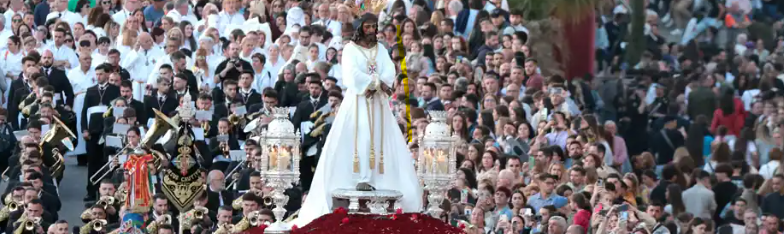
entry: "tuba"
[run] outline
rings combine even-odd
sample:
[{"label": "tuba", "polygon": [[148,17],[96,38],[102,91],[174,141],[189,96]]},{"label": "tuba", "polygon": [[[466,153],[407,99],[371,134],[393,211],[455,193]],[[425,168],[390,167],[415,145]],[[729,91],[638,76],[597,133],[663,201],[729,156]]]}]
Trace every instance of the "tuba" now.
[{"label": "tuba", "polygon": [[106,220],[102,219],[97,219],[91,221],[85,225],[80,228],[79,234],[90,234],[91,232],[100,233],[105,233],[106,231],[106,226],[108,223]]},{"label": "tuba", "polygon": [[155,122],[148,132],[147,131],[144,137],[141,142],[141,146],[144,148],[148,148],[152,146],[155,142],[167,132],[172,129],[176,129],[177,124],[171,119],[167,117],[157,109],[153,109],[155,116]]},{"label": "tuba", "polygon": [[[58,147],[59,145],[64,144],[72,138],[76,139],[76,136],[60,119],[55,116],[52,116],[52,128],[44,135],[39,147],[42,151],[44,143],[49,144],[52,148],[51,153],[54,158],[54,162],[51,166],[52,170],[52,176],[57,177],[61,176],[65,168],[63,156]],[[45,155],[43,151],[40,155]]]}]

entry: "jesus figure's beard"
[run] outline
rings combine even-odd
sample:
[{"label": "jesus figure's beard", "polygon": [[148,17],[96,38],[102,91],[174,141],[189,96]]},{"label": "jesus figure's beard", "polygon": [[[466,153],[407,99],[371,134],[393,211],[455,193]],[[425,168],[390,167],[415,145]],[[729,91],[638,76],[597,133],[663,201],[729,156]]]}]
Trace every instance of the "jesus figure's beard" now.
[{"label": "jesus figure's beard", "polygon": [[369,46],[374,46],[378,41],[376,34],[372,33],[374,34],[366,34],[363,39]]}]

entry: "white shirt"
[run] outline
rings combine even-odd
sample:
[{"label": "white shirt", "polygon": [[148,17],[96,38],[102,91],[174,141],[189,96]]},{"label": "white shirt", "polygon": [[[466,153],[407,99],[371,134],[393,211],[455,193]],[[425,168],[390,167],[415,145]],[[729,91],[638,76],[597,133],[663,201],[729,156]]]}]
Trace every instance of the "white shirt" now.
[{"label": "white shirt", "polygon": [[339,21],[330,19],[323,19],[313,24],[318,24],[322,25],[333,35],[342,35],[342,25]]},{"label": "white shirt", "polygon": [[51,20],[49,19],[60,18],[62,22],[63,21],[67,22],[71,28],[73,28],[75,23],[80,22],[82,22],[82,16],[78,14],[67,10],[63,12],[51,11],[46,17],[46,21]]},{"label": "white shirt", "polygon": [[257,53],[264,55],[266,57],[267,55],[262,49],[258,47],[254,47],[254,48],[246,57],[245,54],[246,53],[240,52],[240,58],[250,63],[253,63],[252,56]]},{"label": "white shirt", "polygon": [[82,92],[82,95],[88,88],[97,84],[97,80],[95,78],[95,71],[92,66],[86,73],[79,67],[75,68],[77,69],[72,69],[66,74],[72,86],[74,93]]},{"label": "white shirt", "polygon": [[780,166],[780,162],[777,160],[771,160],[771,161],[761,166],[759,172],[760,175],[767,180],[772,178],[776,171],[777,170],[778,170]]},{"label": "white shirt", "polygon": [[183,20],[187,21],[193,25],[194,24],[198,22],[198,20],[195,16],[191,14],[186,14],[184,17],[179,11],[175,10],[174,10],[167,12],[166,16],[171,17],[174,21],[175,22],[179,23],[183,21]]},{"label": "white shirt", "polygon": [[124,57],[120,65],[124,68],[128,70],[131,75],[131,79],[138,81],[146,82],[148,78],[146,75],[151,73],[151,69],[156,63],[156,59],[160,61],[160,58],[165,56],[164,51],[152,46],[150,50],[145,50],[141,48],[137,51],[132,50],[128,51],[127,56],[122,56]]},{"label": "white shirt", "polygon": [[[7,42],[9,37],[13,35],[13,34],[12,30],[8,29],[3,29],[5,30],[0,31],[0,41]],[[0,43],[0,49],[4,49],[7,48],[7,43]]]},{"label": "white shirt", "polygon": [[276,76],[272,75],[271,71],[268,70],[266,66],[259,72],[255,73],[254,79],[252,85],[252,89],[256,90],[259,94],[263,93],[263,90],[269,87],[275,88],[274,87],[274,85],[277,79]]},{"label": "white shirt", "polygon": [[225,31],[228,25],[233,25],[242,26],[245,21],[245,19],[243,15],[238,12],[234,12],[236,13],[230,15],[224,11],[221,11],[218,16],[218,31],[221,35],[222,36],[227,36]]},{"label": "white shirt", "polygon": [[3,77],[9,72],[15,76],[19,75],[23,71],[22,66],[21,60],[26,54],[21,48],[17,54],[10,52],[10,50],[4,49],[0,54],[0,59],[2,62],[0,65],[1,70],[6,73],[6,74],[0,74]]},{"label": "white shirt", "polygon": [[52,45],[48,48],[53,54],[53,59],[57,61],[58,60],[66,60],[70,63],[71,67],[66,67],[66,71],[68,69],[74,69],[78,67],[79,65],[79,61],[77,55],[74,50],[66,46],[62,45],[58,48],[56,45]]},{"label": "white shirt", "polygon": [[119,24],[122,29],[126,20],[126,19],[130,17],[132,13],[132,11],[128,10],[123,7],[124,8],[113,15],[112,16],[113,21]]},{"label": "white shirt", "polygon": [[108,54],[106,55],[101,54],[98,50],[97,48],[92,54],[92,67],[96,67],[101,64],[106,62],[108,58]]},{"label": "white shirt", "polygon": [[286,61],[281,57],[283,56],[278,56],[276,61],[273,62],[271,58],[267,57],[268,61],[265,64],[265,69],[269,70],[273,76],[277,77],[278,76],[281,69],[286,63]]}]

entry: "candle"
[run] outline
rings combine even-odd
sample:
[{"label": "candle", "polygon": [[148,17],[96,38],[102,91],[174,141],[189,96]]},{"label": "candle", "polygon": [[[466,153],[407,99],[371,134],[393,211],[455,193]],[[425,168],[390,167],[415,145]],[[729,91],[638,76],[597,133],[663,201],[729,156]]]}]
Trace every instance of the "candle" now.
[{"label": "candle", "polygon": [[423,165],[424,167],[424,172],[427,173],[431,173],[432,171],[432,166],[431,168],[432,161],[432,157],[431,153],[429,149],[425,149],[423,152],[425,156],[425,160]]},{"label": "candle", "polygon": [[446,154],[443,150],[439,150],[437,151],[438,157],[437,155],[438,169],[438,173],[440,174],[444,174],[448,173],[448,163],[447,159]]},{"label": "candle", "polygon": [[270,160],[269,165],[270,163],[270,169],[273,170],[277,168],[277,155],[278,157],[277,149],[275,148],[270,148],[269,156]]},{"label": "candle", "polygon": [[286,149],[282,149],[280,152],[280,158],[279,156],[280,163],[279,161],[280,168],[277,169],[285,170],[289,170],[290,160],[291,160],[291,156],[290,152]]}]

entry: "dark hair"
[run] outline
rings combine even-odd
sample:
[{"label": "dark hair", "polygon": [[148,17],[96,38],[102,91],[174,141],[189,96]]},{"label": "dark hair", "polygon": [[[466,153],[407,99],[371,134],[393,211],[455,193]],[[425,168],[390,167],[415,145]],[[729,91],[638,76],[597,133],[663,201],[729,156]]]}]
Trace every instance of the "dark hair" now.
[{"label": "dark hair", "polygon": [[579,209],[587,210],[590,211],[591,209],[590,203],[586,196],[581,193],[573,193],[571,196],[571,201],[575,203]]},{"label": "dark hair", "polygon": [[680,214],[686,212],[686,208],[684,203],[683,201],[682,194],[683,190],[681,188],[678,184],[671,184],[667,186],[667,194],[669,194],[669,197],[667,198],[668,202],[672,207],[672,215],[677,217]]}]

